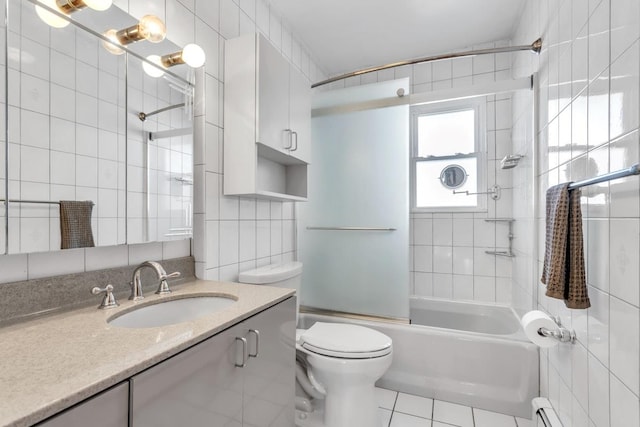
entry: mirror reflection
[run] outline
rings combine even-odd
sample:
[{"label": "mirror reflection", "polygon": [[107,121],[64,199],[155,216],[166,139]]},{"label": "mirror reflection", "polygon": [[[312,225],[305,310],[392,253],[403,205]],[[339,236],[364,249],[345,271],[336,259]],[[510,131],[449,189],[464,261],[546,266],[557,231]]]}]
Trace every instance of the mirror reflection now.
[{"label": "mirror reflection", "polygon": [[129,121],[127,131],[128,166],[127,173],[127,244],[191,237],[192,230],[193,176],[193,153],[192,86],[183,83],[151,76],[142,69],[148,64],[136,58],[130,58],[128,65],[128,103],[127,108]]},{"label": "mirror reflection", "polygon": [[[63,19],[45,6],[56,6],[46,2],[37,9],[31,1],[9,0],[8,38],[1,48],[7,52],[8,64],[3,64],[9,83],[2,109],[7,109],[7,147],[3,135],[0,148],[0,200],[8,199],[8,211],[3,201],[1,214],[6,222],[0,231],[0,253],[40,252],[75,247],[100,246],[186,238],[191,236],[193,161],[192,116],[193,70],[183,63],[202,64],[203,56],[197,47],[184,50],[167,40],[134,43],[141,28],[138,21],[113,5],[104,11],[90,6],[70,16],[78,25],[46,25],[44,18]],[[121,54],[114,54],[100,35],[115,28]],[[144,62],[151,54],[159,58]]]},{"label": "mirror reflection", "polygon": [[443,186],[449,189],[455,189],[459,188],[464,185],[467,179],[467,174],[465,169],[459,165],[453,164],[449,165],[442,169],[440,176],[440,181]]}]

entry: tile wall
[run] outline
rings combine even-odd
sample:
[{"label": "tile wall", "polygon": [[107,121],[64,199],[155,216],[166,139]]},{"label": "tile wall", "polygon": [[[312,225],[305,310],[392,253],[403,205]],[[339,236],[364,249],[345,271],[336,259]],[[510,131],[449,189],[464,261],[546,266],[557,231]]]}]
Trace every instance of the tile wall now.
[{"label": "tile wall", "polygon": [[[485,254],[487,250],[505,250],[508,246],[508,223],[485,222],[486,218],[508,218],[512,216],[511,170],[500,170],[500,159],[511,152],[511,94],[486,97],[487,186],[500,185],[504,190],[499,200],[487,199],[488,212],[484,213],[411,213],[411,242],[412,256],[411,273],[413,295],[431,296],[456,300],[470,300],[509,303],[511,299],[511,259]],[[414,65],[412,73],[412,91],[416,93],[474,86],[510,78],[510,54],[500,54],[457,59]],[[503,46],[504,42],[471,46],[469,50]]]},{"label": "tile wall", "polygon": [[224,196],[222,190],[224,175],[222,160],[223,139],[224,55],[224,41],[242,34],[260,32],[282,53],[309,82],[320,80],[324,77],[305,49],[266,0],[245,0],[236,2],[232,0],[197,0],[183,2],[167,1],[166,16],[169,27],[173,18],[185,23],[183,32],[171,38],[186,43],[193,39],[204,48],[208,59],[203,71],[197,74],[197,86],[205,88],[196,104],[195,141],[194,236],[205,236],[204,240],[195,238],[193,251],[196,261],[196,273],[198,277],[216,280],[237,280],[239,272],[272,263],[295,259],[295,208],[293,202],[279,202]]},{"label": "tile wall", "polygon": [[[551,400],[564,425],[607,427],[640,426],[640,276],[640,178],[632,177],[585,188],[582,194],[583,227],[588,286],[592,307],[587,310],[567,310],[562,302],[547,298],[539,281],[544,243],[544,193],[549,186],[569,180],[578,180],[631,166],[639,159],[640,85],[640,4],[635,0],[529,0],[526,4],[514,42],[528,42],[542,35],[544,47],[540,57],[517,55],[513,69],[516,77],[538,71],[540,84],[537,146],[538,168],[521,169],[522,174],[514,180],[519,193],[531,196],[514,201],[516,216],[525,216],[534,231],[518,249],[530,257],[530,263],[514,263],[514,300],[533,306],[561,317],[564,324],[577,330],[578,343],[541,351],[541,394]],[[519,114],[528,114],[524,108],[514,108],[514,135],[522,135],[525,122],[518,119]],[[536,179],[539,190],[535,197],[530,177]],[[514,138],[515,144],[525,144],[522,138]]]},{"label": "tile wall", "polygon": [[431,296],[448,299],[506,303],[511,303],[511,258],[489,255],[485,251],[507,251],[509,246],[509,222],[489,222],[485,220],[496,218],[510,218],[512,214],[511,170],[501,170],[499,160],[511,152],[511,95],[487,96],[487,188],[496,184],[503,188],[500,199],[496,201],[487,196],[487,212],[475,213],[412,213],[410,238],[412,293],[418,296]]},{"label": "tile wall", "polygon": [[193,247],[186,241],[114,246],[98,248],[4,256],[0,258],[2,265],[0,283],[136,263],[142,260],[185,256],[192,252],[196,259],[196,273],[199,278],[229,280],[237,279],[239,271],[261,265],[294,258],[295,204],[222,196],[223,169],[222,160],[223,138],[224,40],[246,33],[261,31],[310,82],[325,78],[308,53],[268,2],[261,0],[168,0],[161,2],[149,2],[141,0],[115,0],[114,4],[137,18],[150,13],[155,14],[165,21],[167,28],[167,37],[180,46],[194,41],[206,50],[207,62],[196,74],[196,119],[194,125],[194,194]]},{"label": "tile wall", "polygon": [[[485,218],[508,218],[512,216],[513,194],[511,190],[512,170],[500,170],[500,160],[512,151],[511,136],[511,94],[487,96],[487,131],[488,187],[498,184],[505,189],[499,201],[488,200],[488,211],[484,213],[439,213],[435,214],[411,213],[410,253],[411,293],[418,296],[433,296],[448,299],[511,303],[511,259],[484,254],[486,250],[505,250],[508,246],[508,223],[485,222]],[[412,93],[418,93],[475,86],[497,81],[511,79],[511,54],[500,54],[455,59],[402,67],[354,77],[327,86],[331,88],[339,88],[409,77]],[[469,50],[505,46],[509,42],[498,42],[468,47]]]}]

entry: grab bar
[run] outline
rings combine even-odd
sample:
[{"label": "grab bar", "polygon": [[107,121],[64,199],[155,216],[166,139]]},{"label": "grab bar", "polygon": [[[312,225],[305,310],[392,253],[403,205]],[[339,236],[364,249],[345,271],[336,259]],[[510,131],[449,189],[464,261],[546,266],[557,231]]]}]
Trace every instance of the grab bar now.
[{"label": "grab bar", "polygon": [[372,227],[306,227],[307,230],[323,230],[344,231],[396,231],[396,228]]}]

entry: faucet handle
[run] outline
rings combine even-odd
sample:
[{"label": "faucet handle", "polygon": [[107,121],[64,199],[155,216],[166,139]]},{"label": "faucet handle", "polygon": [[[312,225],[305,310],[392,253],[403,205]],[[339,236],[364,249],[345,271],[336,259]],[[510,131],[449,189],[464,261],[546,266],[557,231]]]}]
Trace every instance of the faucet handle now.
[{"label": "faucet handle", "polygon": [[160,276],[160,281],[159,286],[156,292],[155,293],[160,295],[172,293],[168,285],[167,280],[167,279],[180,277],[181,273],[179,272],[174,272],[169,274],[164,274]]},{"label": "faucet handle", "polygon": [[103,293],[105,293],[100,305],[97,307],[100,309],[108,309],[117,307],[119,304],[113,294],[114,287],[109,283],[105,288],[94,287],[91,291],[92,294],[97,295]]},{"label": "faucet handle", "polygon": [[178,271],[167,274],[165,274],[160,277],[161,280],[164,280],[172,278],[176,278],[181,276],[181,273]]}]

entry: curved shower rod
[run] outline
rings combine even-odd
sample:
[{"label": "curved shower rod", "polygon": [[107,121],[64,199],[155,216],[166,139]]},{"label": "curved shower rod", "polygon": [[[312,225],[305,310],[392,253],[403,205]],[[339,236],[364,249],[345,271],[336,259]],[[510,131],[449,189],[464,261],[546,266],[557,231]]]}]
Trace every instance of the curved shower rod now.
[{"label": "curved shower rod", "polygon": [[414,59],[391,63],[385,65],[367,68],[340,75],[312,84],[310,88],[313,88],[347,78],[396,67],[415,64],[419,63],[443,60],[469,56],[474,56],[486,54],[505,53],[519,51],[530,51],[536,53],[540,53],[542,46],[542,41],[540,37],[530,45],[510,46],[506,47],[482,49],[462,52],[452,53]]},{"label": "curved shower rod", "polygon": [[148,117],[167,111],[178,108],[185,107],[186,103],[181,103],[177,104],[165,107],[148,113],[140,112],[138,113],[138,117],[141,121],[145,122]]}]

